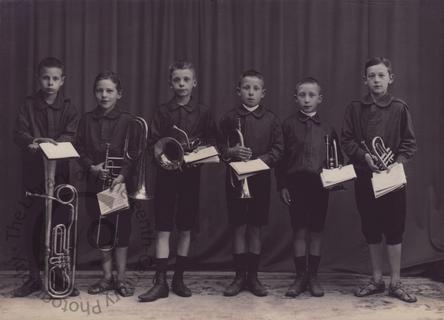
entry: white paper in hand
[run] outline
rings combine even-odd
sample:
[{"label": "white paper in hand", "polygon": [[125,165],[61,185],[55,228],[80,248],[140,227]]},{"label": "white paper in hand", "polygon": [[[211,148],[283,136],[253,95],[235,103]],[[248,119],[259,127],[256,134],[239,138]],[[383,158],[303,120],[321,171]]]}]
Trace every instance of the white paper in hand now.
[{"label": "white paper in hand", "polygon": [[204,148],[197,150],[198,151],[188,153],[184,155],[184,162],[188,164],[193,163],[205,163],[204,159],[212,159],[212,161],[207,161],[207,163],[210,162],[214,162],[216,156],[218,158],[218,153],[217,149],[213,146],[208,147]]},{"label": "white paper in hand", "polygon": [[57,145],[47,142],[43,142],[45,143],[40,143],[39,145],[45,156],[48,160],[52,160],[72,158],[76,158],[80,157],[78,153],[73,146],[71,142],[58,142]]},{"label": "white paper in hand", "polygon": [[125,209],[129,208],[128,196],[127,195],[126,184],[122,183],[115,186],[114,190],[107,189],[97,194],[97,197],[101,214],[102,215],[106,215],[116,211]]},{"label": "white paper in hand", "polygon": [[254,159],[256,160],[244,161],[230,162],[230,166],[234,169],[235,173],[239,176],[243,176],[249,174],[257,173],[261,171],[269,170],[270,169],[268,165],[260,159]]},{"label": "white paper in hand", "polygon": [[379,172],[373,173],[372,179],[371,179],[375,197],[376,198],[403,187],[407,183],[404,168],[401,163],[397,163],[392,166],[390,170],[386,170]]},{"label": "white paper in hand", "polygon": [[339,168],[327,169],[323,169],[323,170],[320,175],[321,176],[321,180],[324,188],[328,188],[346,181],[351,180],[356,178],[356,173],[354,169],[353,165],[347,165]]}]

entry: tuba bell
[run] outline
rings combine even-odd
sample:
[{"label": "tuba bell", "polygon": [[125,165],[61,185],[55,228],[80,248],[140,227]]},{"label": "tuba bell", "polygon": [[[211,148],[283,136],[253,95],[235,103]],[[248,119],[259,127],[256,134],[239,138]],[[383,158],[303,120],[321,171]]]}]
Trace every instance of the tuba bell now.
[{"label": "tuba bell", "polygon": [[372,139],[372,150],[371,152],[364,140],[360,142],[364,149],[369,153],[373,160],[380,170],[387,170],[389,165],[394,162],[394,154],[392,150],[388,147],[386,147],[383,140],[380,136],[377,136]]},{"label": "tuba bell", "polygon": [[[26,196],[40,197],[45,199],[45,256],[44,287],[49,296],[53,298],[64,298],[70,295],[74,287],[76,264],[77,219],[78,215],[78,193],[75,187],[69,184],[61,184],[54,187],[55,183],[55,179],[56,161],[44,158],[45,176],[45,190],[46,194],[41,194],[26,192]],[[53,200],[63,206],[67,206],[69,210],[67,222],[52,226],[53,214]]]}]

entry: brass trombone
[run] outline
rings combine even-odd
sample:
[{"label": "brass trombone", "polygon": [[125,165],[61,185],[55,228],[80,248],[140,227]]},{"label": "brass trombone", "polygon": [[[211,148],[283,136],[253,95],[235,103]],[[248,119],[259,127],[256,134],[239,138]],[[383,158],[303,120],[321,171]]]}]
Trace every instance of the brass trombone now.
[{"label": "brass trombone", "polygon": [[[249,188],[248,182],[247,178],[242,179],[237,182],[234,181],[237,180],[233,171],[231,171],[231,175],[230,177],[231,181],[231,186],[235,189],[236,193],[236,197],[240,199],[245,199],[252,198]],[[245,144],[243,135],[241,129],[241,119],[237,117],[236,127],[235,131],[238,137],[240,146],[245,147]]]},{"label": "brass trombone", "polygon": [[[76,264],[77,219],[78,215],[78,193],[75,187],[69,184],[61,184],[54,187],[55,183],[55,179],[56,161],[44,158],[45,178],[45,190],[46,194],[41,194],[26,192],[26,196],[40,197],[45,199],[45,257],[44,286],[47,293],[53,298],[64,298],[70,295],[74,287]],[[69,208],[69,218],[66,224],[63,223],[52,226],[53,200]],[[68,198],[64,199],[66,191],[70,193]]]},{"label": "brass trombone", "polygon": [[394,154],[392,150],[388,147],[386,147],[383,140],[380,136],[377,136],[372,139],[372,150],[371,152],[364,140],[360,142],[364,149],[369,153],[373,160],[380,170],[387,170],[389,165],[394,162]]},{"label": "brass trombone", "polygon": [[[146,122],[142,117],[136,116],[131,121],[128,127],[125,138],[123,156],[120,157],[110,156],[110,144],[106,142],[104,169],[108,170],[108,174],[103,183],[102,190],[108,189],[111,185],[113,180],[118,176],[120,171],[122,168],[122,163],[125,159],[134,160],[136,161],[135,169],[136,171],[136,184],[135,189],[132,193],[128,193],[128,197],[138,200],[150,200],[152,197],[146,186],[146,150],[148,135],[148,126]],[[111,251],[116,245],[118,236],[117,233],[119,221],[119,215],[117,212],[114,227],[114,237],[112,245],[101,246],[100,241],[101,236],[102,220],[106,218],[100,215],[98,225],[96,244],[99,249],[103,251]],[[129,148],[130,143],[133,139],[132,134],[133,130],[138,131],[138,138],[137,151],[135,155],[131,155]]]}]

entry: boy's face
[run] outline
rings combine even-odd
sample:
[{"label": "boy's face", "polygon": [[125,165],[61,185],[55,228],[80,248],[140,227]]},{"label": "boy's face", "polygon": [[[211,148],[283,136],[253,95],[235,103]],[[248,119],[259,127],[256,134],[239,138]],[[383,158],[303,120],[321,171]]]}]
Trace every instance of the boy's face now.
[{"label": "boy's face", "polygon": [[378,97],[385,95],[387,91],[389,83],[390,84],[394,82],[393,74],[389,73],[388,68],[383,64],[379,64],[372,66],[368,67],[365,78],[365,83],[369,89],[370,92],[373,96]]},{"label": "boy's face", "polygon": [[108,79],[103,79],[98,81],[95,87],[95,95],[98,105],[105,109],[112,108],[116,103],[122,96],[120,92],[117,90],[116,85],[112,80]]},{"label": "boy's face", "polygon": [[193,70],[187,69],[175,69],[171,75],[170,84],[174,92],[177,97],[185,98],[191,96],[193,88],[196,87],[197,83],[194,74]]},{"label": "boy's face", "polygon": [[295,95],[297,102],[299,106],[303,112],[308,113],[316,112],[319,104],[322,102],[322,96],[320,93],[320,87],[315,83],[303,83],[297,88],[297,92]]},{"label": "boy's face", "polygon": [[240,85],[238,89],[238,95],[240,96],[242,103],[249,107],[253,107],[259,104],[265,94],[264,83],[262,79],[255,77],[249,76],[242,78]]},{"label": "boy's face", "polygon": [[56,67],[43,67],[40,72],[38,80],[39,80],[40,87],[43,92],[49,96],[57,94],[57,93],[64,83],[64,78],[65,78],[61,69]]}]

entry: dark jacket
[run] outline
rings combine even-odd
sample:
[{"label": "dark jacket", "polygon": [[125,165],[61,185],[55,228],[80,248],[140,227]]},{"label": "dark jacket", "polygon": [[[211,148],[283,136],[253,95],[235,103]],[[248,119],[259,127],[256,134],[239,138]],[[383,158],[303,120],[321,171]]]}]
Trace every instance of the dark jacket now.
[{"label": "dark jacket", "polygon": [[386,147],[388,147],[394,152],[396,161],[405,163],[412,158],[417,149],[416,140],[413,128],[412,121],[407,104],[403,101],[387,94],[376,101],[368,94],[361,101],[352,101],[346,109],[341,136],[341,143],[344,151],[357,170],[362,171],[370,171],[365,161],[365,150],[361,145],[361,141],[364,141],[370,149],[372,140],[376,136],[380,136],[383,140]]},{"label": "dark jacket", "polygon": [[[37,190],[38,186],[43,183],[44,177],[44,171],[41,151],[34,153],[29,151],[27,146],[32,143],[35,138],[51,138],[60,142],[73,142],[78,124],[78,114],[76,109],[69,99],[64,98],[63,93],[58,93],[55,101],[52,105],[48,105],[44,100],[43,92],[39,91],[33,95],[27,97],[24,105],[19,110],[16,120],[14,131],[14,141],[20,148],[22,152],[23,178],[25,188],[30,189]],[[69,169],[66,162],[65,165],[62,164],[58,167],[65,166],[65,171]],[[55,172],[60,173],[60,169]]]},{"label": "dark jacket", "polygon": [[320,174],[321,170],[326,167],[326,157],[327,153],[326,149],[325,136],[327,135],[336,139],[338,150],[338,160],[342,164],[342,154],[339,148],[339,140],[333,126],[329,123],[317,113],[311,117],[299,111],[289,117],[283,122],[284,154],[282,159],[276,169],[277,186],[278,190],[287,187],[287,179],[289,175],[300,172],[307,172]]}]

